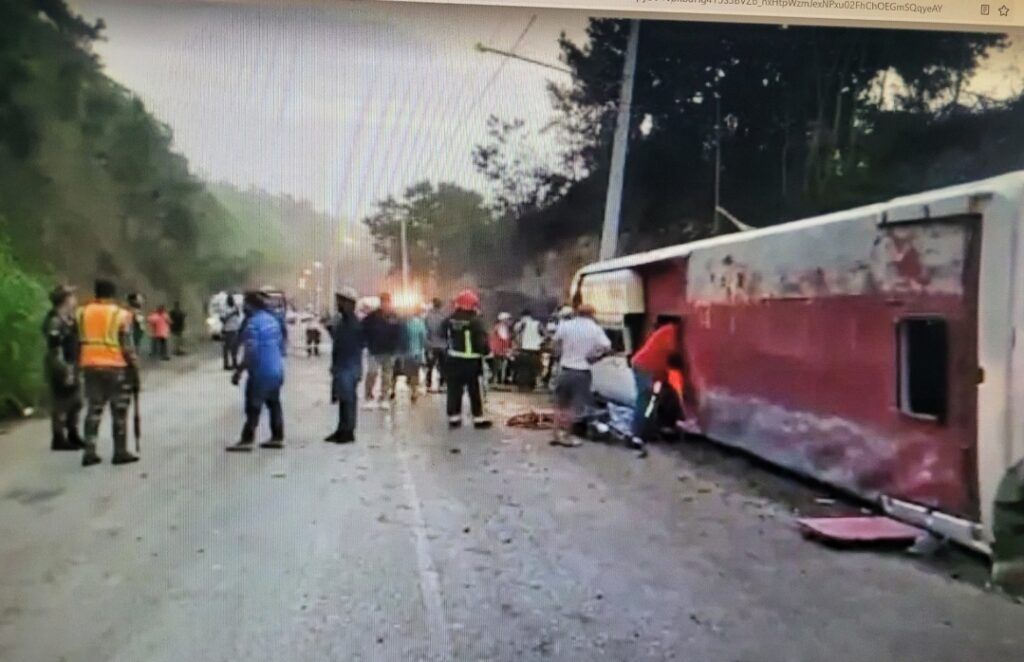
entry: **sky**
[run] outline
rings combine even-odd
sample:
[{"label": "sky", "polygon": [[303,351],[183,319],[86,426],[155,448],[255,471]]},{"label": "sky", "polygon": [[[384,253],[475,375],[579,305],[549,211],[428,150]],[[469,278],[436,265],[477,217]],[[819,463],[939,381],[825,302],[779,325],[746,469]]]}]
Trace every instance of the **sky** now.
[{"label": "sky", "polygon": [[[535,137],[531,146],[541,164],[554,157],[556,132],[539,133],[554,115],[546,89],[549,79],[566,83],[568,76],[540,67],[476,51],[476,42],[506,50],[518,41],[517,53],[547,62],[558,63],[557,38],[562,31],[579,44],[585,42],[586,17],[579,12],[336,0],[329,3],[221,4],[186,0],[70,0],[88,18],[104,18],[106,39],[94,45],[110,76],[137,93],[156,116],[173,128],[176,149],[185,154],[196,173],[210,180],[294,195],[353,224],[373,211],[376,202],[424,179],[453,182],[485,192],[489,186],[472,164],[472,147],[485,141],[488,115],[523,119]],[[1000,96],[1020,92],[1024,51],[1017,43],[1010,51],[994,55],[970,85],[974,91]]]},{"label": "sky", "polygon": [[[562,31],[582,42],[587,19],[578,13],[512,9],[426,6],[343,1],[326,4],[255,5],[109,0],[72,0],[72,5],[88,18],[104,18],[106,39],[93,46],[110,76],[138,94],[153,114],[173,128],[175,148],[186,156],[195,172],[209,180],[291,194],[352,222],[371,212],[377,200],[424,179],[455,182],[485,192],[487,185],[472,164],[472,148],[485,140],[488,115],[522,119],[538,130],[554,116],[546,89],[548,80],[569,77],[543,68],[475,51],[475,43],[509,49],[530,25],[515,52],[544,61],[558,63],[557,38]],[[554,157],[554,146],[544,134],[532,145],[541,161]]]}]

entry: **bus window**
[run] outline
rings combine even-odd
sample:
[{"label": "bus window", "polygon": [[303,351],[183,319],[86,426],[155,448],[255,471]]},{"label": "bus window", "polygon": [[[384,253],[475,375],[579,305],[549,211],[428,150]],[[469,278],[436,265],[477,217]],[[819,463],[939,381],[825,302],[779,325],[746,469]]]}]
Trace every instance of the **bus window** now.
[{"label": "bus window", "polygon": [[644,326],[645,317],[643,313],[632,313],[624,315],[625,337],[624,339],[625,353],[632,355],[642,344],[645,339]]},{"label": "bus window", "polygon": [[899,371],[898,388],[899,409],[906,415],[941,422],[945,420],[947,412],[948,368],[948,330],[946,321],[940,317],[902,319],[897,326],[898,367]]},{"label": "bus window", "polygon": [[603,329],[611,342],[612,346],[612,352],[615,354],[622,354],[627,351],[625,341],[626,334],[624,330],[619,328],[605,328]]}]

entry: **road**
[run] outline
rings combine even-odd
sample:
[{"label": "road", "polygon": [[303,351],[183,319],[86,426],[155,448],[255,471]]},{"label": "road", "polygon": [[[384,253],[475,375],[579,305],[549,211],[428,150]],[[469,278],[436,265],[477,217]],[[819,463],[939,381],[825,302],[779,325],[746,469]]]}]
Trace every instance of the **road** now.
[{"label": "road", "polygon": [[[694,660],[731,662],[1017,660],[1024,643],[1023,608],[939,567],[892,553],[836,552],[806,541],[794,530],[794,502],[806,502],[806,487],[710,448],[655,448],[645,461],[620,448],[594,443],[575,449],[551,448],[544,433],[498,427],[485,433],[446,430],[439,395],[399,407],[394,416],[362,411],[358,444],[342,447],[319,441],[334,421],[327,395],[326,359],[292,358],[286,388],[287,449],[240,455],[222,452],[240,427],[239,394],[213,360],[195,361],[195,369],[146,374],[143,462],[125,467],[80,468],[77,455],[49,453],[46,421],[19,423],[0,437],[0,655],[6,662],[240,660]],[[531,397],[492,395],[492,406],[509,412],[530,403]],[[100,449],[109,460],[109,438]]]}]

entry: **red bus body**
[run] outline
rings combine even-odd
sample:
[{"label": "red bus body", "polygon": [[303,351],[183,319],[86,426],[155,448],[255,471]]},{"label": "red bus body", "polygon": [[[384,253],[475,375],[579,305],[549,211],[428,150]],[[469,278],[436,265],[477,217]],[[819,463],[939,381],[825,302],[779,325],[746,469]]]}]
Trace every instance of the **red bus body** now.
[{"label": "red bus body", "polygon": [[[726,236],[592,265],[578,273],[574,289],[600,302],[602,324],[611,327],[624,316],[623,331],[636,336],[627,344],[635,349],[658,317],[670,315],[684,318],[684,351],[698,406],[699,428],[710,438],[746,450],[769,461],[872,500],[886,500],[967,523],[954,533],[966,543],[984,547],[985,502],[999,476],[979,473],[979,385],[985,380],[978,349],[1010,353],[1002,328],[979,340],[981,280],[1000,274],[999,245],[993,245],[984,270],[982,245],[990,226],[999,237],[1018,220],[998,216],[1020,207],[1021,176],[1014,175],[973,185],[909,198],[815,219]],[[642,285],[643,311],[621,308],[621,292],[600,292],[586,280],[600,273],[607,282],[625,272]],[[1005,455],[998,468],[1008,466],[1011,445],[992,431],[988,456]],[[993,393],[989,409],[1004,407],[1012,388]],[[1010,189],[1004,204],[993,204],[988,188]],[[926,414],[915,410],[916,399],[926,403]],[[1010,327],[1009,321],[989,319],[989,324]],[[998,306],[1003,286],[993,285]],[[932,370],[934,383],[921,382]]]}]

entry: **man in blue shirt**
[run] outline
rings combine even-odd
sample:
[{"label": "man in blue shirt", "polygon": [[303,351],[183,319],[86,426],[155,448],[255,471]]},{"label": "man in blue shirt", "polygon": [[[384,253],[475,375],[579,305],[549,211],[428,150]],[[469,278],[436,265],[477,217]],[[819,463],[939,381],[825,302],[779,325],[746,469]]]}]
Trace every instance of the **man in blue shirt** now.
[{"label": "man in blue shirt", "polygon": [[356,424],[358,393],[358,384],[362,376],[362,357],[363,349],[366,344],[363,328],[355,313],[358,294],[352,287],[340,287],[336,295],[337,314],[329,325],[332,341],[331,373],[332,377],[331,400],[339,405],[338,423],[336,431],[326,437],[324,441],[341,444],[355,442],[354,432]]},{"label": "man in blue shirt", "polygon": [[280,391],[284,381],[284,358],[287,352],[286,335],[283,322],[270,310],[267,297],[262,292],[250,292],[245,295],[244,304],[247,315],[239,340],[244,350],[243,360],[232,376],[232,384],[238,384],[244,371],[248,374],[245,389],[245,421],[239,442],[227,448],[228,451],[248,452],[252,450],[255,433],[263,406],[268,407],[272,439],[261,444],[262,448],[279,449],[283,447],[284,431]]}]

